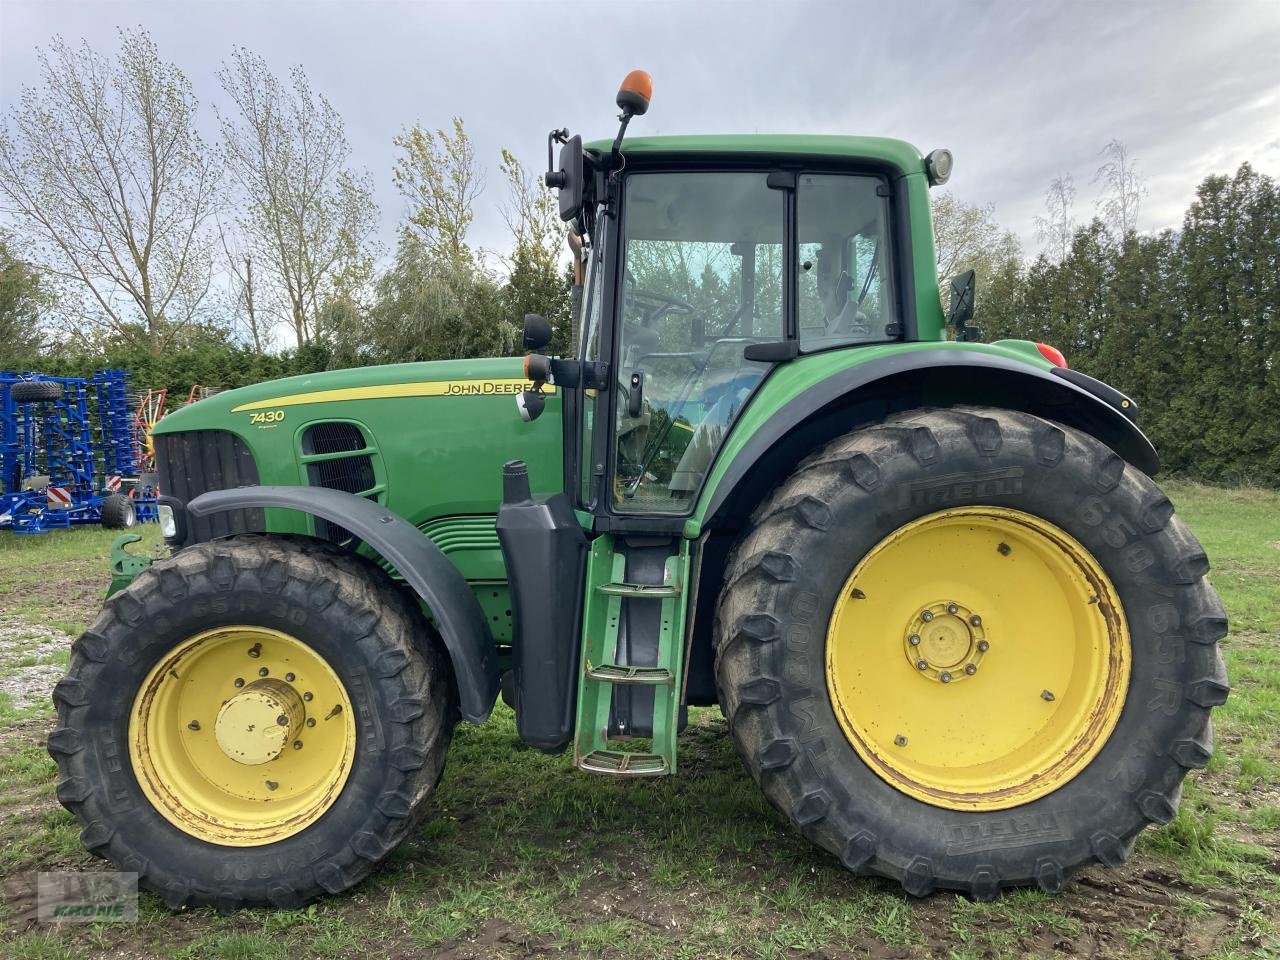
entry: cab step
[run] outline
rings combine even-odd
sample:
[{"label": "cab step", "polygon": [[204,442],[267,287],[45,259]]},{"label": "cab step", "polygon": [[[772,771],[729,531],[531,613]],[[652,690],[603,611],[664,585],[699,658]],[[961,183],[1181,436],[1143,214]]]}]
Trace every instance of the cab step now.
[{"label": "cab step", "polygon": [[632,598],[670,599],[680,595],[680,587],[673,585],[654,585],[619,582],[611,582],[598,585],[596,590],[605,595]]},{"label": "cab step", "polygon": [[619,684],[660,685],[674,683],[674,676],[670,670],[660,667],[641,667],[607,663],[593,667],[588,663],[586,674],[592,680]]},{"label": "cab step", "polygon": [[[688,578],[689,550],[687,541],[674,541],[659,573],[650,567],[653,582],[639,583],[628,578],[628,551],[606,533],[593,540],[588,557],[588,583],[595,586],[586,592],[584,611],[575,736],[575,761],[577,768],[597,774],[624,776],[665,776],[676,772],[676,743],[679,725],[682,643],[687,594],[682,588]],[[649,620],[655,635],[641,664],[631,663],[630,649],[620,651],[620,627],[630,610],[642,610],[635,621]],[[614,699],[629,705],[651,698],[651,719],[635,750],[624,749],[635,735],[626,726],[612,732]]]},{"label": "cab step", "polygon": [[578,762],[579,768],[585,771],[620,776],[665,776],[669,771],[667,760],[661,754],[634,752],[606,749],[598,749],[581,757]]}]

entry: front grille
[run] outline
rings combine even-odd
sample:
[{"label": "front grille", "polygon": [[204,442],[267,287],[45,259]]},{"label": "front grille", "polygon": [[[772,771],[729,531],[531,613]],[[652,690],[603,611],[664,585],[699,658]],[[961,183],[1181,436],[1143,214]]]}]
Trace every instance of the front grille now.
[{"label": "front grille", "polygon": [[[259,484],[259,477],[254,457],[242,439],[229,431],[218,429],[156,434],[154,438],[159,487],[162,494],[175,497],[185,504],[204,492]],[[258,508],[227,511],[200,518],[189,518],[185,545],[238,534],[266,531],[263,510]]]},{"label": "front grille", "polygon": [[[358,454],[353,456],[319,460],[306,464],[308,485],[338,490],[377,501],[378,497],[374,489],[377,483],[371,454]],[[301,446],[304,457],[363,450],[369,447],[361,430],[354,424],[342,422],[324,422],[310,425],[302,435]],[[315,518],[315,531],[317,536],[335,543],[351,545],[353,535],[340,525],[321,518]]]}]

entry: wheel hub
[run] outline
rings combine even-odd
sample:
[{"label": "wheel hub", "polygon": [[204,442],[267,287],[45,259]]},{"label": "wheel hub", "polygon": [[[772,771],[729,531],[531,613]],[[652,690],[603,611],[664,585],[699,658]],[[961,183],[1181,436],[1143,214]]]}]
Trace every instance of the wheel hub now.
[{"label": "wheel hub", "polygon": [[215,724],[215,735],[218,746],[228,758],[246,765],[262,764],[275,759],[302,729],[305,721],[305,709],[301,696],[289,685],[276,679],[263,679],[254,682],[222,705]]},{"label": "wheel hub", "polygon": [[949,684],[975,675],[990,646],[981,616],[968,606],[954,600],[941,600],[919,609],[908,625],[904,634],[903,648],[909,664],[919,676],[932,681]]}]

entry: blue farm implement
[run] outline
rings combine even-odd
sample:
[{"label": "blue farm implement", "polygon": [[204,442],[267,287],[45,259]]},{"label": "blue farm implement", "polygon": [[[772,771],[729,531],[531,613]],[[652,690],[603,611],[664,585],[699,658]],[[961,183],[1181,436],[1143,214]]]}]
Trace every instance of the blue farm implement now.
[{"label": "blue farm implement", "polygon": [[87,378],[57,377],[0,370],[0,509],[0,529],[10,529],[16,534],[33,534],[80,524],[126,527],[156,518],[154,480],[139,475],[140,449],[126,371],[104,369]]}]

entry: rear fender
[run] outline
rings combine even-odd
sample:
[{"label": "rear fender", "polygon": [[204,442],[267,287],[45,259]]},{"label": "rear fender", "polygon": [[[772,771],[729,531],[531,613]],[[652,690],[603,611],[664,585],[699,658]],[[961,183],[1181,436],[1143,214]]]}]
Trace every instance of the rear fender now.
[{"label": "rear fender", "polygon": [[206,492],[185,505],[185,513],[194,518],[245,508],[279,508],[295,510],[338,524],[365,543],[400,574],[431,612],[452,661],[463,718],[476,724],[486,721],[496,700],[499,684],[496,647],[482,610],[466,580],[435,544],[411,523],[371,501],[342,491],[312,487],[284,486],[254,486]]},{"label": "rear fender", "polygon": [[[888,354],[843,369],[823,379],[778,408],[735,453],[725,468],[712,471],[720,477],[714,488],[703,494],[702,529],[738,527],[760,500],[812,450],[843,433],[896,412],[926,406],[984,405],[1024,411],[1089,433],[1150,476],[1159,471],[1159,459],[1153,446],[1131,418],[1137,407],[1115,389],[1069,370],[1070,377],[1003,355],[941,347]],[[1124,413],[1117,404],[1127,401]]]}]

